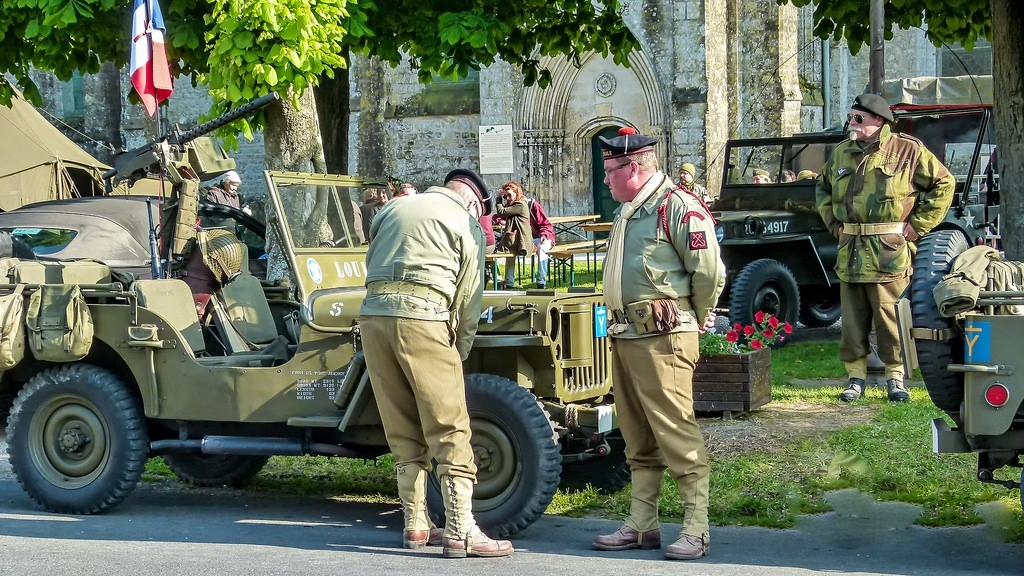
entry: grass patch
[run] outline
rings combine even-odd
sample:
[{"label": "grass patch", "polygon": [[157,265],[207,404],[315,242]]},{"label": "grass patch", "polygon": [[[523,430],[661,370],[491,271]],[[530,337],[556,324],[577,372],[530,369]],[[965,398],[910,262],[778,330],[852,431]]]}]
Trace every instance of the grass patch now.
[{"label": "grass patch", "polygon": [[[1002,528],[1008,541],[1024,541],[1024,521],[1021,517],[1018,492],[975,480],[976,456],[972,454],[932,454],[929,421],[942,415],[921,389],[911,389],[912,402],[903,405],[879,401],[880,409],[869,421],[818,436],[793,437],[790,441],[766,450],[724,458],[712,458],[710,520],[715,525],[743,525],[782,528],[792,527],[799,514],[824,512],[831,509],[823,497],[828,491],[854,487],[885,501],[899,501],[922,506],[922,513],[915,523],[926,526],[965,526],[983,522],[975,507],[979,504],[996,501],[1012,513]],[[548,512],[576,516],[599,516],[623,520],[629,512],[629,487],[618,493],[604,496],[591,490],[571,493],[558,492]],[[837,404],[838,387],[773,386],[774,403],[797,405]],[[662,491],[661,516],[664,522],[681,522],[682,513],[675,484],[666,476]],[[1005,469],[1001,473],[1006,480],[1016,469]]]},{"label": "grass patch", "polygon": [[773,384],[780,383],[788,383],[793,379],[808,380],[831,378],[843,378],[846,374],[844,363],[838,359],[838,342],[832,341],[811,342],[794,342],[772,350],[772,372]]}]

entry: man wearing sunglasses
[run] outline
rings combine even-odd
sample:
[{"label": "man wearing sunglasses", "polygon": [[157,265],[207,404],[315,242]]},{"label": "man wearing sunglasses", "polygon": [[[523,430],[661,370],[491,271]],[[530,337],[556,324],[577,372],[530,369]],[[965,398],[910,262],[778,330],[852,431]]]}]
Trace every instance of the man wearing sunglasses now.
[{"label": "man wearing sunglasses", "polygon": [[894,118],[887,102],[877,94],[862,94],[856,97],[848,117],[848,140],[837,146],[823,168],[816,189],[817,208],[826,225],[839,242],[836,270],[840,280],[842,327],[839,357],[846,365],[849,381],[839,398],[845,402],[856,400],[864,395],[870,332],[873,324],[877,333],[878,355],[884,364],[888,400],[896,402],[909,401],[909,395],[905,387],[895,313],[895,302],[908,285],[915,242],[942,221],[952,201],[955,179],[941,162],[918,139],[890,130]]}]

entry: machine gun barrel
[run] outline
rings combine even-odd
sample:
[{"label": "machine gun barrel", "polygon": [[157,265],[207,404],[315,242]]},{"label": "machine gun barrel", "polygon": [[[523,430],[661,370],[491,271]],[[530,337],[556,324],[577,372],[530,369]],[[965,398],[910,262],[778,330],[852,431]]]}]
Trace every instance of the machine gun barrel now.
[{"label": "machine gun barrel", "polygon": [[176,144],[183,145],[195,139],[215,130],[236,120],[247,116],[260,109],[280,99],[279,95],[274,91],[249,103],[228,112],[223,115],[180,134],[177,138]]}]

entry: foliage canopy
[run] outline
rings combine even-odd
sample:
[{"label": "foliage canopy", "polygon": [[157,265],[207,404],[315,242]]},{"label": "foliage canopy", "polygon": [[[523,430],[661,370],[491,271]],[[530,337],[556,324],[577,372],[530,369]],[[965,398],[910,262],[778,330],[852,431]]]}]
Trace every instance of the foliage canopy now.
[{"label": "foliage canopy", "polygon": [[[885,4],[885,40],[892,39],[894,26],[903,29],[920,28],[927,23],[926,36],[937,46],[947,43],[959,43],[969,50],[979,38],[990,38],[992,28],[989,0],[887,0]],[[857,54],[862,47],[870,42],[869,2],[862,0],[777,0],[780,5],[790,3],[798,7],[814,4],[815,35],[822,38],[833,37],[838,40],[846,40],[852,53]]]},{"label": "foliage canopy", "polygon": [[[435,75],[454,79],[501,59],[522,69],[527,84],[547,85],[551,74],[540,66],[540,57],[562,54],[574,59],[593,50],[626,66],[629,53],[639,45],[621,18],[622,7],[618,0],[607,0],[600,6],[588,0],[477,0],[164,0],[162,4],[167,30],[166,39],[174,76],[192,74],[195,81],[209,86],[222,111],[271,91],[290,89],[294,97],[347,64],[349,52],[375,56],[397,67],[406,55],[424,84]],[[74,72],[96,73],[105,60],[124,67],[129,55],[132,0],[6,0],[0,8],[0,72],[11,74],[26,96],[37,104],[41,102],[39,90],[29,73],[31,67],[54,72],[60,80],[69,80]],[[9,102],[11,87],[0,81],[0,102]]]}]

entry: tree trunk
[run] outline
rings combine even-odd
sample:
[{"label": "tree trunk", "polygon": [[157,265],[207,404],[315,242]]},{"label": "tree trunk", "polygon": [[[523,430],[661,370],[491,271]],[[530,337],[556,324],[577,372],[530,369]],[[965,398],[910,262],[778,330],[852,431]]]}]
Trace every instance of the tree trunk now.
[{"label": "tree trunk", "polygon": [[993,25],[992,36],[993,72],[997,152],[1000,171],[1001,220],[1002,246],[1009,260],[1024,260],[1024,220],[1018,216],[1024,212],[1024,3],[1014,0],[991,0],[990,7]]},{"label": "tree trunk", "polygon": [[[291,104],[291,93],[285,95],[283,99],[267,108],[264,138],[267,169],[300,172],[326,173],[326,164],[317,114],[317,108],[313,91],[308,89],[299,100],[300,109],[296,110]],[[295,187],[282,194],[282,201],[293,240],[299,246],[308,247],[317,246],[320,241],[330,235],[330,231],[324,231],[328,201],[328,188],[310,187],[301,190]],[[268,234],[267,240],[268,264],[268,279],[274,280],[289,277],[289,271],[275,234]],[[268,223],[271,210],[267,208]]]},{"label": "tree trunk", "polygon": [[334,70],[334,78],[323,77],[319,85],[314,90],[323,141],[327,172],[333,174],[348,174],[348,140],[350,109],[349,88],[349,69]]}]

